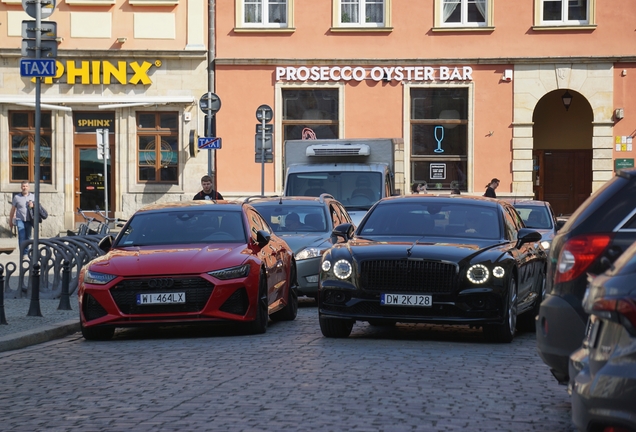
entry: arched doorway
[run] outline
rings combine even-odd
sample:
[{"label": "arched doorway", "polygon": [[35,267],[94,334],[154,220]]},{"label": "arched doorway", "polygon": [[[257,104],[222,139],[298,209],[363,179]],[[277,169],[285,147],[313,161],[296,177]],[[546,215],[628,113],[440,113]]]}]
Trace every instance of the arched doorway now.
[{"label": "arched doorway", "polygon": [[[593,125],[594,116],[591,105],[583,95],[571,89],[558,89],[545,94],[537,103],[533,112],[533,188],[536,199],[550,202],[556,214],[571,214],[592,193]],[[572,100],[568,110],[564,105],[563,97],[567,91]]]}]

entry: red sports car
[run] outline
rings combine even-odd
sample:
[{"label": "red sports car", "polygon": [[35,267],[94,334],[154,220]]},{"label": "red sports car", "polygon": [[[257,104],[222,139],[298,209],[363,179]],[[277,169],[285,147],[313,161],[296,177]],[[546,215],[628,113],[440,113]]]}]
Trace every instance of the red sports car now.
[{"label": "red sports car", "polygon": [[248,204],[206,201],[190,201],[150,205],[136,212],[114,240],[110,236],[103,239],[99,246],[107,253],[88,263],[80,272],[78,293],[82,334],[86,340],[102,340],[111,338],[116,327],[224,322],[244,323],[251,333],[265,333],[269,317],[276,320],[295,320],[298,305],[296,268],[292,251],[284,241],[277,237],[256,210]]}]

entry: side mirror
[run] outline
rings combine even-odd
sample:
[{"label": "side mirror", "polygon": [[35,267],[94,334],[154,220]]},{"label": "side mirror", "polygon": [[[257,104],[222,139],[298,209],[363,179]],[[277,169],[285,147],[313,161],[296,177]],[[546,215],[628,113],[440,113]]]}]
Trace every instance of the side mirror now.
[{"label": "side mirror", "polygon": [[111,249],[113,244],[114,238],[112,235],[107,235],[100,240],[97,247],[105,253],[109,252]]},{"label": "side mirror", "polygon": [[265,246],[269,243],[271,239],[271,235],[265,231],[260,229],[257,233],[256,240],[256,244],[261,248]]},{"label": "side mirror", "polygon": [[528,228],[521,228],[518,233],[518,246],[519,246],[525,243],[540,242],[543,236],[538,232],[532,229]]},{"label": "side mirror", "polygon": [[333,229],[332,234],[332,238],[342,238],[345,242],[352,238],[355,228],[353,224],[349,223],[345,223],[337,226]]}]

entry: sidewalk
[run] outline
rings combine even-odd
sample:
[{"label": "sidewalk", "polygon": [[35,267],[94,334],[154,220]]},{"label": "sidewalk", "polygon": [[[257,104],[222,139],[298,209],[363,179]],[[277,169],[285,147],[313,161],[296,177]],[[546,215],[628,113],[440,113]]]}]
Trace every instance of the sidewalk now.
[{"label": "sidewalk", "polygon": [[[49,300],[40,299],[34,306],[37,311],[37,303],[42,316],[27,316],[31,307],[31,298],[11,299],[4,299],[4,315],[7,321],[7,325],[0,324],[0,352],[18,349],[63,337],[80,331],[79,320],[79,309],[76,295],[71,295],[70,303],[73,310],[58,310],[59,299]],[[4,267],[9,261],[19,265],[20,258],[17,243],[17,238],[0,238],[0,249],[16,247],[11,254],[0,254],[0,262]]]}]

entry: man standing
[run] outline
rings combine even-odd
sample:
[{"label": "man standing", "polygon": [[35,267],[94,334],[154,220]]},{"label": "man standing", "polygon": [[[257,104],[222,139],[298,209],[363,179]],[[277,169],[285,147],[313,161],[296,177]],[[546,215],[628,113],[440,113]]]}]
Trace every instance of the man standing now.
[{"label": "man standing", "polygon": [[492,198],[496,198],[496,196],[495,189],[499,186],[500,180],[496,178],[493,178],[490,183],[486,186],[486,190],[483,196]]},{"label": "man standing", "polygon": [[[12,205],[9,218],[9,223],[10,227],[17,226],[19,245],[21,247],[23,242],[32,238],[33,222],[30,214],[29,209],[33,208],[35,197],[33,193],[29,192],[29,184],[26,180],[21,183],[21,193],[14,196],[12,201]],[[28,249],[23,249],[23,255],[28,255]]]},{"label": "man standing", "polygon": [[224,200],[223,196],[212,188],[212,178],[208,175],[204,175],[201,179],[201,185],[203,190],[199,192],[194,196],[193,200]]}]

